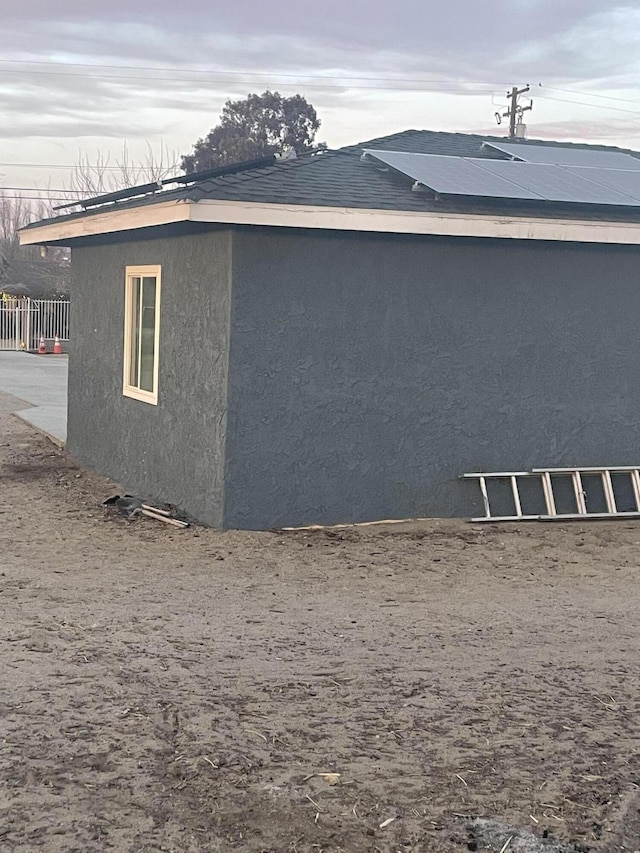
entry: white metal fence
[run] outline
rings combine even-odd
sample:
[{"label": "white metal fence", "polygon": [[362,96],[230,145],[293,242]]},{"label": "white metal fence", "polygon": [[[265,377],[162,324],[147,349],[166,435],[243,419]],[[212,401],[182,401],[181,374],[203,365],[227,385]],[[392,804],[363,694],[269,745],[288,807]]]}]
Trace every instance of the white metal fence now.
[{"label": "white metal fence", "polygon": [[65,299],[39,300],[23,297],[3,297],[0,301],[0,350],[37,350],[42,336],[51,351],[51,344],[57,336],[61,342],[67,342],[69,338],[70,301]]}]

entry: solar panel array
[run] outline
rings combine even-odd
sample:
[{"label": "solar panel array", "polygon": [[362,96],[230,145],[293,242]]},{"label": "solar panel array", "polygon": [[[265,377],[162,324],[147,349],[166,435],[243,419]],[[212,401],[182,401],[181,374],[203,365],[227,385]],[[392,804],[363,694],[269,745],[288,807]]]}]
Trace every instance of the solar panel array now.
[{"label": "solar panel array", "polygon": [[499,143],[484,141],[483,146],[509,155],[529,163],[612,169],[640,170],[640,159],[619,151],[606,151],[590,149],[568,148],[555,145],[538,145],[530,143]]},{"label": "solar panel array", "polygon": [[365,154],[404,174],[438,194],[445,195],[544,201],[629,207],[640,207],[640,168],[628,169],[577,166],[479,158],[464,158],[454,156],[371,150],[366,150]]}]

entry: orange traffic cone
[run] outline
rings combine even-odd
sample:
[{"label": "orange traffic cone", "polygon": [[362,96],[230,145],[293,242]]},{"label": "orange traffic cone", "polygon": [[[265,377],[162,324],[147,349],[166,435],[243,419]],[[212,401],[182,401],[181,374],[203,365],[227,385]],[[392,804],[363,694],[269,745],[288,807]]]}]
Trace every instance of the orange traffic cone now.
[{"label": "orange traffic cone", "polygon": [[56,354],[62,354],[62,348],[60,339],[58,335],[56,335],[54,341],[53,353]]},{"label": "orange traffic cone", "polygon": [[46,347],[45,340],[43,335],[41,335],[39,343],[38,352],[40,354],[46,354]]}]

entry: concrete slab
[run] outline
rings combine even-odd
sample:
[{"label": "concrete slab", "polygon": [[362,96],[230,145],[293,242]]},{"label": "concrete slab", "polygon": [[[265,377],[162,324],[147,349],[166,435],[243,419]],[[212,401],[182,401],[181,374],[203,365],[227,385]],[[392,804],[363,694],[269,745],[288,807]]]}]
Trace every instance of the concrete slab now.
[{"label": "concrete slab", "polygon": [[13,396],[24,403],[24,407],[16,408],[16,414],[60,444],[66,443],[67,421],[67,393],[68,361],[67,356],[41,356],[20,352],[0,351],[0,390]]}]

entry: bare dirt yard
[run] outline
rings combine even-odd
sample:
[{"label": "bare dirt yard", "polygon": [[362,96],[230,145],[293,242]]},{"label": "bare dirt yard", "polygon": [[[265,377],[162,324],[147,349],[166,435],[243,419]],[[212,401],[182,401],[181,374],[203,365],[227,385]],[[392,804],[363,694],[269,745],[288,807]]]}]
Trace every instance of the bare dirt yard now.
[{"label": "bare dirt yard", "polygon": [[640,617],[640,522],[481,527],[458,521],[306,533],[221,533],[196,527],[179,531],[147,518],[126,519],[100,505],[115,486],[77,467],[64,453],[9,414],[12,401],[0,397],[0,850],[14,853],[264,851],[279,853],[435,851],[640,851]]}]

